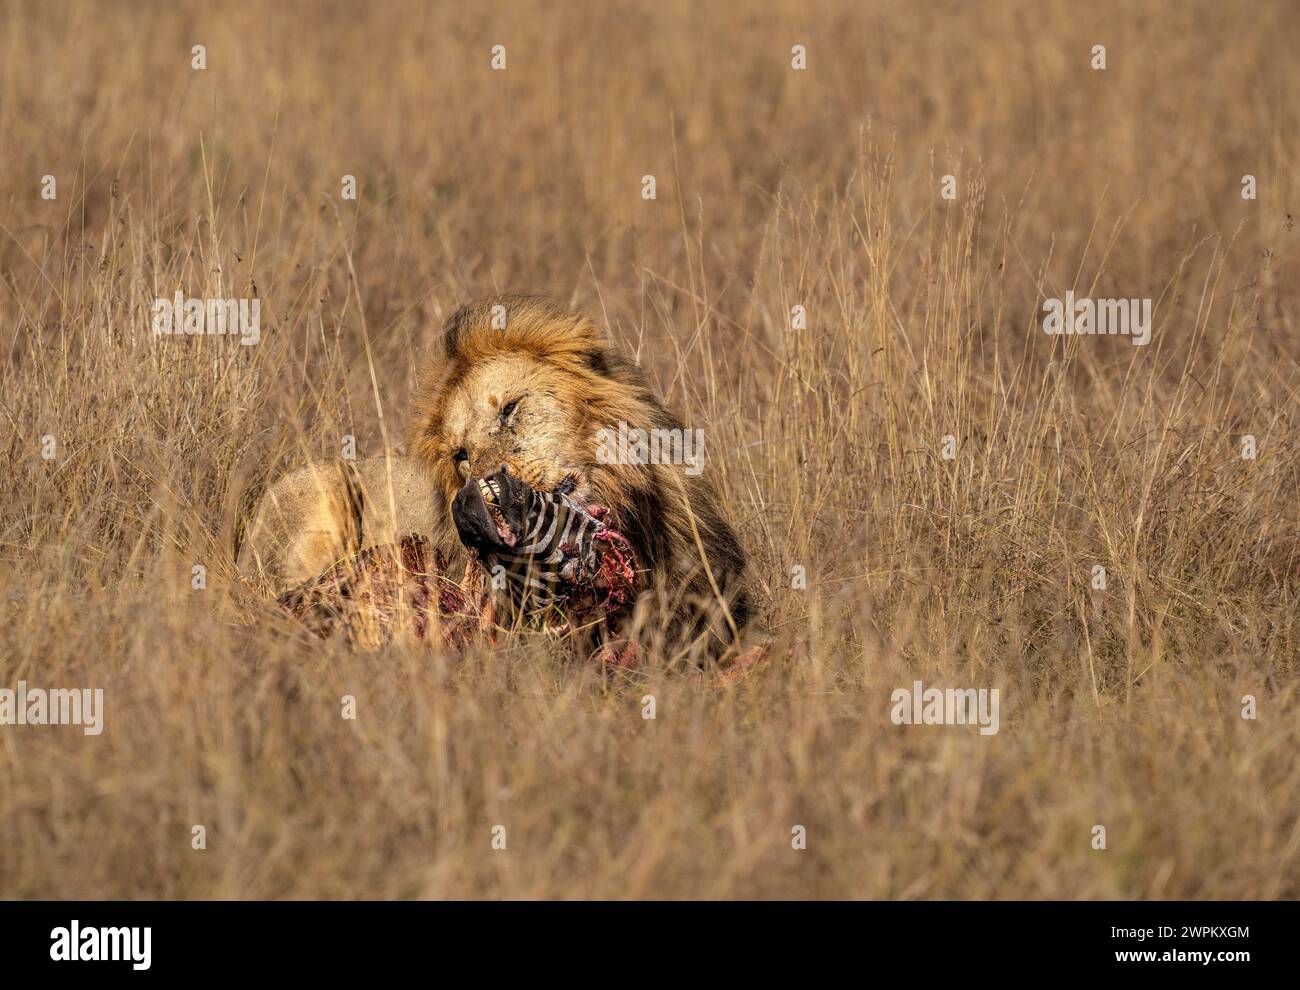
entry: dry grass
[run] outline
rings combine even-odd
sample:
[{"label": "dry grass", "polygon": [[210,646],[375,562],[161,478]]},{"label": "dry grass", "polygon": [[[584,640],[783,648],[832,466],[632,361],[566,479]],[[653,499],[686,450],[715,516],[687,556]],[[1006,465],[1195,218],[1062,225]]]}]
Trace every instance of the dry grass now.
[{"label": "dry grass", "polygon": [[[1300,897],[1300,505],[1297,460],[1300,275],[1297,11],[1284,2],[1238,11],[1217,3],[899,3],[656,5],[427,4],[119,5],[8,3],[0,15],[0,448],[0,686],[104,687],[107,730],[0,727],[0,895],[11,897],[861,897]],[[609,681],[526,635],[456,664],[409,648],[362,654],[311,643],[231,580],[239,495],[305,457],[335,456],[347,432],[366,456],[401,437],[418,355],[457,303],[496,290],[543,291],[587,310],[639,359],[691,425],[707,427],[709,458],[751,552],[766,625],[793,648],[734,687],[710,688],[651,669]],[[1156,299],[1153,342],[1043,335],[1040,300],[1070,290]],[[193,296],[259,295],[263,342],[152,337],[149,304],[180,289]],[[892,725],[889,692],[912,683],[1001,688],[1001,732]],[[508,70],[488,70],[489,47],[507,45]],[[789,69],[793,43],[808,45],[809,70]],[[787,330],[794,304],[807,306],[809,329]],[[1108,590],[1090,594],[1093,564],[1108,568]],[[345,173],[358,177],[359,201],[339,199]],[[1242,174],[1258,176],[1258,201],[1240,198]],[[209,588],[190,590],[193,563],[209,568]],[[958,176],[958,200],[938,198],[945,173]],[[341,695],[358,697],[357,721],[340,719]],[[1095,43],[1108,46],[1107,70],[1087,66]],[[1259,719],[1240,718],[1242,695],[1258,696]],[[58,176],[58,200],[39,198],[45,173]],[[956,461],[938,458],[943,435],[959,439]],[[645,173],[657,175],[658,200],[639,198]],[[192,825],[208,827],[207,850],[190,849]],[[1244,433],[1258,437],[1258,460],[1239,456]],[[508,827],[508,851],[490,849],[495,824]],[[209,68],[190,69],[190,45],[202,43]],[[808,849],[791,850],[792,825],[807,827]],[[642,695],[657,696],[658,718],[640,718]],[[44,434],[58,438],[57,460],[39,457]],[[1093,825],[1108,827],[1106,851],[1090,847]]]}]

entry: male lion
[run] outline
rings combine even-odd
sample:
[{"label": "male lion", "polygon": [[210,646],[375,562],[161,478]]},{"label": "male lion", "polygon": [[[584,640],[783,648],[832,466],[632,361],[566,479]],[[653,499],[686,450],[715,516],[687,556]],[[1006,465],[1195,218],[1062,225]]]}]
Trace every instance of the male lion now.
[{"label": "male lion", "polygon": [[[408,434],[409,458],[402,461],[403,478],[430,478],[427,496],[403,485],[405,500],[419,504],[398,508],[418,520],[431,515],[432,540],[444,543],[455,513],[463,535],[468,514],[487,519],[492,508],[483,504],[484,480],[503,471],[534,491],[556,493],[592,508],[632,549],[638,573],[637,622],[620,615],[607,630],[615,653],[635,652],[636,640],[671,654],[718,657],[731,647],[750,617],[745,555],[722,510],[709,474],[680,465],[598,455],[600,432],[682,430],[682,424],[653,393],[639,367],[613,352],[589,320],[536,297],[505,295],[466,305],[451,315],[423,370]],[[348,489],[337,483],[315,488],[313,507],[297,510],[295,518],[332,517],[348,507]],[[309,542],[313,557],[295,543],[294,573],[334,561],[319,539]],[[385,471],[377,458],[361,464],[382,492]],[[363,533],[348,536],[355,545],[368,542]],[[346,526],[316,527],[345,532]]]},{"label": "male lion", "polygon": [[564,482],[577,500],[609,508],[614,525],[631,544],[647,578],[643,628],[671,650],[700,647],[714,654],[731,643],[749,618],[750,606],[744,579],[745,555],[724,515],[708,472],[690,474],[680,464],[607,462],[597,455],[601,430],[682,430],[682,424],[653,393],[639,367],[613,352],[589,320],[537,297],[507,295],[467,304],[450,317],[418,387],[408,446],[412,456],[430,469],[449,505],[464,488],[466,500],[479,492],[478,481],[503,468],[533,488],[552,492]]}]

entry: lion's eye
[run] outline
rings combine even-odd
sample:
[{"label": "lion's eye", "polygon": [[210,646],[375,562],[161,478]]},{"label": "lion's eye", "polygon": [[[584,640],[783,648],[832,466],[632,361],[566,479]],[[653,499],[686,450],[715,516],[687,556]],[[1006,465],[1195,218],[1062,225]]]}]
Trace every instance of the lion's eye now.
[{"label": "lion's eye", "polygon": [[465,447],[460,447],[453,456],[455,463],[458,465],[468,460],[468,455]]},{"label": "lion's eye", "polygon": [[503,406],[500,412],[500,418],[503,420],[508,420],[518,406],[519,400],[515,398]]}]

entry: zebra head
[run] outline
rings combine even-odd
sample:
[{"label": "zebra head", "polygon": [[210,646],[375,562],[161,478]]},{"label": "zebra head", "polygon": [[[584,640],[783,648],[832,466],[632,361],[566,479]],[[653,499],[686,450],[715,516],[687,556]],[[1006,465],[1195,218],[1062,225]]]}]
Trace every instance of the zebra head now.
[{"label": "zebra head", "polygon": [[469,478],[457,494],[452,505],[452,517],[463,545],[485,557],[493,556],[513,549],[527,531],[534,493],[526,484],[510,475],[503,466],[498,472],[485,478]]},{"label": "zebra head", "polygon": [[601,564],[598,536],[608,529],[597,515],[573,499],[575,481],[566,478],[553,492],[539,492],[513,476],[504,467],[492,476],[467,481],[453,501],[452,512],[462,543],[477,554],[489,568],[504,575],[512,598],[539,608],[562,602],[594,581]]}]

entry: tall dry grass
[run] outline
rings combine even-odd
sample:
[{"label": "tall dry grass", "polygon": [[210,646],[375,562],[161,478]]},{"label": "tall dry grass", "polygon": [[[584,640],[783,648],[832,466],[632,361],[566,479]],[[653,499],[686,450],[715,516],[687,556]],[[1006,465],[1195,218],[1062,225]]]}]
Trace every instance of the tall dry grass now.
[{"label": "tall dry grass", "polygon": [[[1300,896],[1297,471],[1300,232],[1296,231],[1300,17],[1289,4],[1048,3],[637,4],[304,4],[6,4],[0,15],[0,445],[0,686],[103,687],[106,731],[0,726],[0,894],[9,897],[858,897],[1275,898]],[[366,456],[401,438],[417,360],[456,304],[498,290],[542,291],[590,312],[642,364],[690,425],[706,427],[708,458],[750,552],[775,658],[735,686],[713,688],[649,669],[610,680],[526,634],[456,662],[407,647],[366,654],[310,641],[236,582],[231,562],[241,498],[293,463],[336,455],[346,433]],[[149,304],[175,293],[261,298],[263,342],[153,337]],[[1040,302],[1067,292],[1155,299],[1153,342],[1043,335]],[[914,682],[1001,689],[1001,732],[893,725],[888,695]],[[491,45],[507,46],[507,71],[488,69]],[[808,46],[808,71],[789,68],[794,43]],[[807,307],[808,330],[788,330],[792,306]],[[342,175],[357,176],[359,200],[340,199]],[[1088,68],[1093,44],[1107,45],[1106,71]],[[640,199],[642,175],[657,176],[658,200]],[[358,720],[340,719],[342,695],[358,698]],[[207,70],[189,68],[193,44],[207,46]],[[57,200],[40,199],[42,175],[57,176]],[[938,196],[944,174],[958,178],[956,201]],[[1258,177],[1258,200],[1239,195],[1245,173]],[[193,564],[208,568],[208,588],[191,589]],[[1241,458],[1242,435],[1257,437],[1258,458]]]}]

